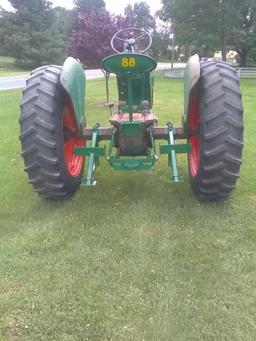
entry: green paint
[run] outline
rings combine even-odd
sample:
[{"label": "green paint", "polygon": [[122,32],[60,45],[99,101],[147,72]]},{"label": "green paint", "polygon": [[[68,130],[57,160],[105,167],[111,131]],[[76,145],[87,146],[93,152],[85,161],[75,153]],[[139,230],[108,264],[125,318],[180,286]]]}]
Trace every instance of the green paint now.
[{"label": "green paint", "polygon": [[191,152],[191,145],[189,144],[177,144],[173,145],[160,145],[160,154],[168,154],[172,152],[173,151],[175,151],[175,153],[187,153]]},{"label": "green paint", "polygon": [[158,159],[154,156],[149,156],[145,158],[122,158],[111,156],[108,160],[113,169],[121,171],[134,170],[149,170],[154,169],[154,165],[157,160]]},{"label": "green paint", "polygon": [[122,112],[129,112],[129,120],[132,121],[132,113],[146,111],[141,105],[141,101],[148,101],[148,106],[146,109],[149,110],[152,108],[153,96],[153,76],[149,73],[156,68],[157,64],[155,60],[147,55],[121,53],[123,54],[113,55],[104,59],[102,63],[102,67],[105,71],[117,74],[117,84],[119,97],[119,101],[123,101],[127,103],[122,108]]},{"label": "green paint", "polygon": [[90,153],[89,160],[87,175],[87,178],[82,180],[81,185],[81,187],[86,187],[84,186],[93,187],[96,185],[96,182],[94,178],[94,173],[97,167],[98,163],[98,158],[95,152],[97,146],[98,130],[98,125],[99,124],[95,125],[93,129],[93,133],[91,145],[91,150],[94,152]]},{"label": "green paint", "polygon": [[132,82],[131,78],[128,78],[127,81],[127,94],[128,104],[129,120],[131,123],[133,120],[133,112],[132,108],[133,104],[133,95]]},{"label": "green paint", "polygon": [[122,125],[122,132],[127,136],[131,137],[135,137],[141,135],[141,122],[123,122]]},{"label": "green paint", "polygon": [[113,55],[104,59],[102,63],[102,68],[107,71],[115,74],[130,75],[136,75],[140,73],[144,73],[153,71],[156,68],[157,64],[153,58],[146,55],[133,53],[128,54],[124,53]]},{"label": "green paint", "polygon": [[172,171],[172,176],[171,181],[177,183],[180,181],[177,165],[177,159],[176,154],[179,153],[189,153],[191,150],[191,145],[189,144],[175,144],[175,136],[174,138],[175,128],[170,124],[167,125],[168,135],[168,144],[166,145],[160,145],[160,154],[168,154],[168,163]]},{"label": "green paint", "polygon": [[[147,108],[147,111],[151,109],[153,104],[153,92],[154,76],[149,72],[144,73],[127,77],[126,75],[117,75],[117,84],[119,101],[123,101],[128,102],[128,78],[131,79],[132,89],[133,104],[136,108],[136,111],[139,112],[145,111],[145,108],[141,108],[141,100],[150,102]],[[129,110],[127,105],[122,108],[124,112]]]},{"label": "green paint", "polygon": [[75,114],[78,127],[81,125],[85,125],[84,113],[85,111],[85,83],[86,83],[84,71],[81,64],[78,61],[71,57],[68,57],[64,63],[60,79],[62,85],[69,95],[71,99],[73,106]]},{"label": "green paint", "polygon": [[185,130],[187,127],[187,116],[188,112],[189,100],[191,92],[198,82],[200,78],[200,60],[198,55],[193,55],[189,60],[186,67],[184,75],[184,106],[183,123]]},{"label": "green paint", "polygon": [[75,155],[84,156],[89,156],[93,153],[94,155],[99,157],[100,156],[105,156],[106,153],[105,148],[95,147],[77,147],[76,149],[75,147],[74,153]]}]

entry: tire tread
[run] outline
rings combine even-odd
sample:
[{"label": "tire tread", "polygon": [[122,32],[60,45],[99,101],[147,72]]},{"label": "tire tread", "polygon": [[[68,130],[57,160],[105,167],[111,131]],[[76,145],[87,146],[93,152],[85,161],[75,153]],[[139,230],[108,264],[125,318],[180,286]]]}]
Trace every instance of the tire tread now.
[{"label": "tire tread", "polygon": [[243,138],[243,109],[239,84],[235,71],[231,66],[224,62],[216,62],[201,61],[201,77],[198,88],[200,99],[200,110],[201,114],[200,121],[200,130],[201,148],[200,163],[198,173],[194,178],[190,173],[192,187],[195,193],[200,199],[208,201],[222,200],[228,197],[236,187],[236,183],[240,173],[240,166],[242,162]]},{"label": "tire tread", "polygon": [[76,178],[71,177],[67,172],[65,161],[61,155],[60,147],[57,142],[59,138],[60,128],[56,122],[59,122],[56,113],[56,103],[61,102],[60,95],[64,96],[64,92],[59,84],[59,80],[62,68],[58,66],[53,65],[51,66],[44,66],[32,71],[30,79],[28,78],[26,87],[23,92],[23,98],[20,105],[21,109],[20,126],[21,154],[24,160],[26,170],[29,179],[29,183],[33,186],[35,192],[45,199],[64,200],[72,196],[78,188],[81,181],[82,173]]}]

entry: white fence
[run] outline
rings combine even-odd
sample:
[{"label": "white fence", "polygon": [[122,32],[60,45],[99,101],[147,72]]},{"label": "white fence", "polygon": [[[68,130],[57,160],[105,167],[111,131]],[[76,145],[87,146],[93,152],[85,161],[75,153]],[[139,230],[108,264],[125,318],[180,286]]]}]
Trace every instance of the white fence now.
[{"label": "white fence", "polygon": [[[243,78],[252,79],[256,78],[256,68],[235,68],[238,78]],[[165,75],[165,77],[172,78],[183,78],[185,69],[178,68],[180,69],[168,70],[166,70]]]},{"label": "white fence", "polygon": [[256,68],[236,68],[236,72],[238,77],[241,78],[256,78]]}]

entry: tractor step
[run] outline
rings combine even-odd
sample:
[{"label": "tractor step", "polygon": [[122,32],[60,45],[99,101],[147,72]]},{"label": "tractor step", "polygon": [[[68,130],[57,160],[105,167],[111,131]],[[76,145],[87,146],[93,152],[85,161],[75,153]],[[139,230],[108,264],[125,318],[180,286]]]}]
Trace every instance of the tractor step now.
[{"label": "tractor step", "polygon": [[113,169],[121,171],[134,170],[150,170],[154,169],[155,162],[158,160],[157,156],[149,156],[146,158],[130,158],[124,159],[112,156],[108,160]]}]

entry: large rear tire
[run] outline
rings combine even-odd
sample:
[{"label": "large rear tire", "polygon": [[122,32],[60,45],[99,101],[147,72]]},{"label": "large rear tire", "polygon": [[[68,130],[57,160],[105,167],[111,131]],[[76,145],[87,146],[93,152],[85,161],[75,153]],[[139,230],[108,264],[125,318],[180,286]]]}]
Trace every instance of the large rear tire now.
[{"label": "large rear tire", "polygon": [[191,135],[187,141],[192,144],[192,150],[188,157],[189,170],[191,183],[194,192],[199,199],[210,201],[218,200],[227,198],[236,187],[236,183],[240,173],[240,167],[242,160],[243,138],[243,111],[241,95],[239,87],[239,83],[234,69],[225,62],[201,61],[201,77],[197,88],[191,96],[188,117],[188,124]]},{"label": "large rear tire", "polygon": [[74,146],[84,146],[84,141],[77,138],[74,133],[78,132],[79,128],[76,123],[73,107],[69,97],[60,84],[61,67],[55,66],[47,66],[35,70],[27,81],[26,87],[23,93],[23,99],[21,105],[20,130],[20,135],[22,154],[29,180],[35,190],[42,198],[61,200],[71,197],[79,187],[82,179],[84,164],[84,158],[73,154]]}]

